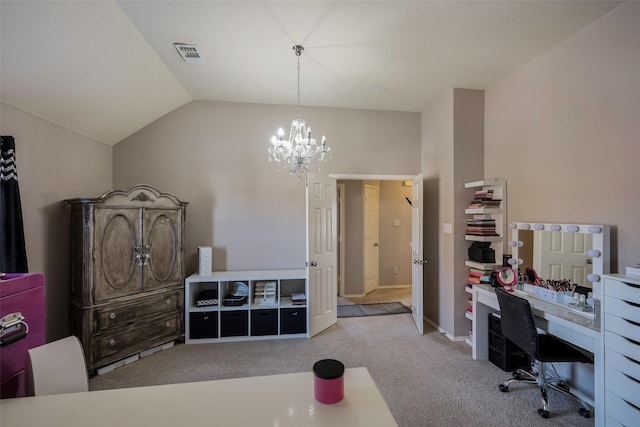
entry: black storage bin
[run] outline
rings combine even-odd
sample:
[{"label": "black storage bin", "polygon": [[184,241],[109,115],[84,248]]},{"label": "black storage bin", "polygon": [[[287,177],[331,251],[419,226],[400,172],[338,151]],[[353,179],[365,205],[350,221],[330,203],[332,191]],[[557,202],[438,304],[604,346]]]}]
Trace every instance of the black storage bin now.
[{"label": "black storage bin", "polygon": [[190,322],[189,335],[190,339],[217,338],[218,336],[218,315],[217,311],[211,311],[207,312],[190,312]]},{"label": "black storage bin", "polygon": [[233,311],[221,311],[221,337],[240,336],[248,336],[248,310],[237,310]]},{"label": "black storage bin", "polygon": [[297,334],[306,333],[306,308],[302,307],[300,308],[285,308],[281,309],[281,319],[280,334]]},{"label": "black storage bin", "polygon": [[501,319],[490,313],[488,320],[489,326],[488,331],[489,349],[489,361],[498,367],[505,371],[513,371],[518,368],[529,368],[531,363],[530,357],[512,342],[503,336],[501,325]]},{"label": "black storage bin", "polygon": [[251,336],[278,335],[278,328],[277,309],[260,309],[251,311]]}]

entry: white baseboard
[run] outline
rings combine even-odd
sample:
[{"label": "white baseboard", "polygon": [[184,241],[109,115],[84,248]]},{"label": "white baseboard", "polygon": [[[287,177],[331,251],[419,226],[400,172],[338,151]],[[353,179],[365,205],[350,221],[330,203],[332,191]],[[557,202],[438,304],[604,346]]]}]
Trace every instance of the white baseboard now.
[{"label": "white baseboard", "polygon": [[423,319],[426,323],[430,325],[435,329],[441,334],[445,336],[452,341],[457,342],[463,342],[465,341],[467,337],[466,336],[460,337],[453,336],[443,329],[437,324],[430,319],[425,316],[424,315]]},{"label": "white baseboard", "polygon": [[344,295],[340,295],[340,297],[345,298],[354,298],[363,297],[367,295],[365,294],[348,294]]}]

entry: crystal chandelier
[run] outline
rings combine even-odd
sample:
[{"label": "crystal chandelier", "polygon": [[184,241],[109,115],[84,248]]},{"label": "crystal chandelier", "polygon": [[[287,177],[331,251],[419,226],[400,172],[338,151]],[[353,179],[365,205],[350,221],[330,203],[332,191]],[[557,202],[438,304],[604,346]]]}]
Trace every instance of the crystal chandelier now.
[{"label": "crystal chandelier", "polygon": [[308,173],[311,164],[327,160],[330,156],[330,147],[327,145],[325,136],[322,137],[321,144],[318,145],[316,139],[311,136],[311,128],[306,125],[304,120],[300,118],[300,56],[305,47],[296,44],[293,48],[297,57],[297,118],[292,121],[289,138],[284,140],[284,131],[281,127],[277,132],[277,136],[271,137],[271,146],[268,150],[269,154],[269,161],[275,161],[278,165],[278,170],[283,169],[288,170],[290,174],[295,175],[301,180]]}]

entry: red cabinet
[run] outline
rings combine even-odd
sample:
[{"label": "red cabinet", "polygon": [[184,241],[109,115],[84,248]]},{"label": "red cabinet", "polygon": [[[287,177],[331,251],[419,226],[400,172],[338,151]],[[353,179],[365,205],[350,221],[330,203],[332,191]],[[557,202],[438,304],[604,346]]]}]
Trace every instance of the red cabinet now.
[{"label": "red cabinet", "polygon": [[[6,274],[0,281],[0,319],[15,313],[21,313],[24,318],[23,323],[2,330],[0,338],[3,344],[0,348],[0,375],[1,385],[0,398],[25,397],[25,374],[24,370],[27,350],[45,344],[45,292],[43,275],[38,273],[24,273],[20,274]],[[13,341],[27,330],[28,324],[28,331],[23,338]]]}]

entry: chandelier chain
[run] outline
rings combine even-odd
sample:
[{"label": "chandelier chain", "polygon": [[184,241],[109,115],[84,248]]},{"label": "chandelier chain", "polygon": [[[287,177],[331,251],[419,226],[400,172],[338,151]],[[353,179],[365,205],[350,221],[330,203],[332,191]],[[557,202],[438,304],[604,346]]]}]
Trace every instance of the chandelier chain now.
[{"label": "chandelier chain", "polygon": [[300,51],[296,49],[297,61],[297,118],[300,119],[300,106],[301,102],[300,93]]},{"label": "chandelier chain", "polygon": [[281,165],[284,169],[288,170],[290,174],[295,175],[301,180],[310,172],[310,165],[325,161],[331,157],[330,148],[326,143],[326,139],[323,135],[320,144],[316,139],[312,137],[311,128],[306,125],[305,121],[300,118],[301,103],[300,88],[300,56],[305,47],[296,44],[293,48],[297,57],[297,119],[292,121],[290,134],[288,139],[285,139],[285,134],[282,128],[278,129],[277,135],[274,135],[271,139],[271,146],[268,150],[269,154],[269,161],[275,161],[278,165],[279,170]]}]

